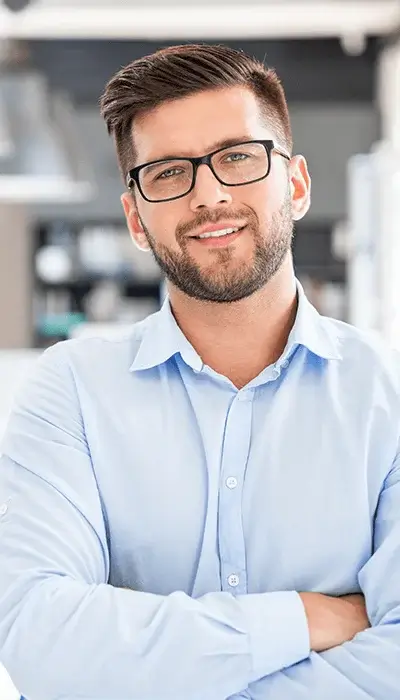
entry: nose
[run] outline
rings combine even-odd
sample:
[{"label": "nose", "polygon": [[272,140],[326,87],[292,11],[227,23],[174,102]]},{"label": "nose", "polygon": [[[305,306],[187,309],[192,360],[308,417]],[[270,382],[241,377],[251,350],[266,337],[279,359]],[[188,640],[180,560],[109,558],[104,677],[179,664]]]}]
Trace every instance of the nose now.
[{"label": "nose", "polygon": [[191,193],[190,207],[193,212],[201,208],[211,208],[225,204],[229,206],[232,202],[232,198],[227,188],[218,181],[211,170],[206,164],[201,164],[198,169],[194,188]]}]

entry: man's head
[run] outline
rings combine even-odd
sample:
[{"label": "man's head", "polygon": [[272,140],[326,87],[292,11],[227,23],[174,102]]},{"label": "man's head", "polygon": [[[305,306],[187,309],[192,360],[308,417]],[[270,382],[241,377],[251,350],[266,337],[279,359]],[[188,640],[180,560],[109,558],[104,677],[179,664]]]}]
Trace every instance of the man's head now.
[{"label": "man's head", "polygon": [[[308,210],[310,185],[306,163],[302,157],[291,158],[292,140],[289,116],[283,89],[275,72],[245,54],[223,46],[189,45],[168,48],[132,63],[117,74],[108,84],[101,102],[101,110],[109,131],[115,139],[120,169],[129,190],[121,198],[131,234],[138,247],[151,250],[171,283],[190,297],[215,302],[232,302],[248,296],[266,285],[290,254],[294,220],[300,219]],[[197,238],[210,228],[225,230],[240,228],[239,232],[217,237]],[[212,154],[205,162],[183,160]]]}]

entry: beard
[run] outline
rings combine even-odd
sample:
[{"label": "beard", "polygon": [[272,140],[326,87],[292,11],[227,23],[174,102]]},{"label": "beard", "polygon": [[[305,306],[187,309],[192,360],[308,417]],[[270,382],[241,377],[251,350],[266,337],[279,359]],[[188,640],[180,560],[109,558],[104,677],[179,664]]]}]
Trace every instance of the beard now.
[{"label": "beard", "polygon": [[[141,224],[152,253],[159,267],[169,281],[186,295],[197,300],[220,303],[232,303],[250,296],[267,285],[283,264],[291,249],[294,229],[292,215],[290,194],[288,192],[280,211],[274,214],[261,228],[257,215],[249,208],[233,211],[221,210],[217,212],[203,212],[189,225],[178,227],[176,237],[182,252],[175,251],[157,241],[155,236],[149,231],[141,219]],[[245,235],[252,235],[254,242],[252,259],[240,261],[235,260],[233,246],[213,250],[213,263],[207,266],[199,265],[189,251],[188,233],[199,227],[227,219],[245,219],[248,223]]]}]

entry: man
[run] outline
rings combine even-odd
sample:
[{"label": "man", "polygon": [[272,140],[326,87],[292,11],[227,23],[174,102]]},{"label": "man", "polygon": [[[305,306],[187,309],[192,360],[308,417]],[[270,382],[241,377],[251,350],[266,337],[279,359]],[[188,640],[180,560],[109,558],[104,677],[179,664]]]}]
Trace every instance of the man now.
[{"label": "man", "polygon": [[102,99],[102,113],[114,140],[127,190],[121,198],[131,236],[140,249],[152,252],[169,282],[164,307],[118,340],[92,339],[66,341],[46,351],[17,399],[2,447],[0,493],[5,505],[0,532],[0,657],[27,700],[220,700],[244,698],[255,700],[393,700],[400,697],[400,547],[399,356],[358,330],[316,313],[295,278],[291,253],[293,223],[305,215],[310,205],[310,179],[305,158],[293,155],[290,125],[283,89],[275,73],[244,54],[226,47],[193,45],[166,49],[130,64],[109,81]]}]

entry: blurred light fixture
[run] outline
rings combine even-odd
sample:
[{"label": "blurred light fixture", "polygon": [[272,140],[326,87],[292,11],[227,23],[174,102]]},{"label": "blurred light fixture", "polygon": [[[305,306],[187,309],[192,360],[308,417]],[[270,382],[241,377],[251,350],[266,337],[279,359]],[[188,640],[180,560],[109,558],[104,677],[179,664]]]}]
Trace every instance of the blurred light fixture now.
[{"label": "blurred light fixture", "polygon": [[32,203],[45,202],[62,203],[84,202],[92,199],[95,189],[95,179],[90,166],[89,159],[81,142],[79,128],[74,108],[66,97],[52,95],[43,76],[31,71],[22,71],[0,74],[0,103],[4,112],[3,121],[9,128],[6,132],[7,142],[13,146],[0,160],[0,201],[19,203]]},{"label": "blurred light fixture", "polygon": [[352,56],[358,56],[362,55],[365,51],[367,46],[367,38],[364,33],[347,33],[341,36],[340,41],[343,50],[347,55]]},{"label": "blurred light fixture", "polygon": [[31,0],[3,0],[3,3],[10,11],[15,12],[19,12],[23,10],[31,4]]},{"label": "blurred light fixture", "polygon": [[5,106],[2,100],[0,100],[0,162],[2,158],[8,158],[12,156],[14,152],[14,144],[12,140],[7,116]]}]

